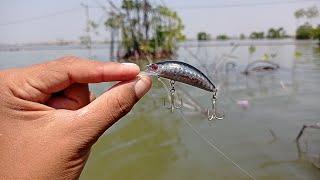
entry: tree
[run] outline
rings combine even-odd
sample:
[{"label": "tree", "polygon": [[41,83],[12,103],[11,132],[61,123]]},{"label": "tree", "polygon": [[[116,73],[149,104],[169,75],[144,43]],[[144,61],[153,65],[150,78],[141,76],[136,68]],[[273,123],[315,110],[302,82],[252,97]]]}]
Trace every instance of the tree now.
[{"label": "tree", "polygon": [[320,14],[318,9],[317,6],[313,6],[305,9],[300,9],[296,11],[295,12],[294,14],[297,19],[304,18],[311,21],[311,24],[307,21],[302,25],[297,28],[296,33],[296,39],[319,39],[320,41],[320,30],[319,26],[315,28],[312,27],[312,19],[319,17]]},{"label": "tree", "polygon": [[312,39],[313,37],[313,31],[314,31],[312,26],[308,23],[304,23],[306,24],[299,26],[296,32],[296,39],[301,39],[305,40],[308,39]]},{"label": "tree", "polygon": [[216,39],[219,40],[226,40],[230,39],[227,35],[221,34],[223,35],[218,35]]},{"label": "tree", "polygon": [[309,7],[305,12],[305,16],[309,19],[315,18],[319,16],[319,11],[317,7],[315,6],[311,6],[313,7]]},{"label": "tree", "polygon": [[182,21],[176,12],[171,10],[165,6],[154,6],[147,0],[122,0],[122,3],[120,7],[115,6],[111,1],[109,1],[111,12],[108,11],[108,17],[105,22],[106,27],[111,30],[111,39],[113,39],[115,34],[120,34],[121,44],[123,48],[124,52],[121,57],[125,59],[143,59],[148,57],[146,56],[151,56],[155,58],[169,58],[176,52],[176,42],[186,39],[182,32],[184,28]]},{"label": "tree", "polygon": [[299,9],[295,11],[294,14],[295,18],[298,19],[303,18],[305,15],[305,10],[303,9]]},{"label": "tree", "polygon": [[249,39],[264,39],[264,32],[252,32],[249,37],[251,38]]},{"label": "tree", "polygon": [[315,29],[314,27],[313,33],[313,37],[314,39],[318,39],[320,42],[320,25],[318,25]]},{"label": "tree", "polygon": [[296,10],[294,13],[295,18],[298,20],[302,18],[305,18],[311,21],[315,18],[319,16],[320,14],[318,9],[317,6],[311,6],[311,7],[304,9],[303,8],[301,9]]},{"label": "tree", "polygon": [[275,28],[271,28],[269,29],[267,34],[267,38],[272,39],[276,39],[285,38],[287,36],[286,33],[282,27],[281,27],[277,29]]},{"label": "tree", "polygon": [[320,48],[320,25],[318,25],[314,30],[313,35],[314,39],[317,39],[318,40],[318,44]]},{"label": "tree", "polygon": [[244,34],[240,34],[239,38],[242,40],[247,38],[246,37]]},{"label": "tree", "polygon": [[205,32],[199,32],[197,35],[197,40],[200,41],[206,41],[211,39],[210,34],[209,34]]},{"label": "tree", "polygon": [[91,47],[92,40],[90,36],[80,36],[79,39],[81,44],[85,45],[87,49],[88,48],[92,48]]}]

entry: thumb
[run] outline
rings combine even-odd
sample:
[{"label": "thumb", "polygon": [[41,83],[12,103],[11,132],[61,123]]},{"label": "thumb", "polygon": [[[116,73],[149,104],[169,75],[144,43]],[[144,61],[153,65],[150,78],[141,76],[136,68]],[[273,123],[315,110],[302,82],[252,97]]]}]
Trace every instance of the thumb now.
[{"label": "thumb", "polygon": [[102,95],[86,106],[78,110],[77,111],[76,116],[78,116],[76,119],[75,125],[78,130],[85,131],[86,136],[96,139],[103,133],[112,125],[129,112],[137,101],[148,92],[151,87],[151,81],[150,77],[141,75],[134,80],[130,81],[122,82],[116,85]]}]

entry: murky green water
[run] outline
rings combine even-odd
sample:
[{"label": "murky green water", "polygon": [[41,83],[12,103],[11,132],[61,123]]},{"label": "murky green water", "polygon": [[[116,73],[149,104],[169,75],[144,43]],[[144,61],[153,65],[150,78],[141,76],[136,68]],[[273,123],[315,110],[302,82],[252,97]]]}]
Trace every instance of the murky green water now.
[{"label": "murky green water", "polygon": [[[182,84],[177,84],[180,94],[184,100],[186,106],[182,113],[178,111],[171,113],[163,107],[162,98],[166,97],[166,91],[161,84],[154,78],[154,86],[148,95],[142,99],[128,115],[110,129],[98,142],[94,148],[83,173],[80,179],[138,179],[162,179],[197,179],[201,180],[218,179],[250,179],[216,150],[212,148],[187,125],[186,120],[203,136],[216,145],[233,160],[257,179],[320,179],[319,165],[320,157],[320,130],[308,129],[301,139],[300,154],[294,140],[303,124],[312,124],[320,121],[320,53],[315,44],[310,43],[292,44],[279,42],[256,42],[256,50],[253,54],[249,53],[246,43],[236,47],[225,44],[220,45],[202,44],[200,48],[195,44],[191,47],[180,48],[178,53],[179,59],[187,62],[197,67],[210,75],[219,88],[219,108],[226,113],[226,117],[223,121],[208,122],[204,114],[196,110],[202,106],[205,108],[210,105],[210,93]],[[0,51],[0,69],[31,64],[67,55],[87,56],[87,50],[30,50],[13,52]],[[260,59],[268,59],[279,64],[280,68],[277,72],[259,73],[249,76],[245,76],[241,74],[247,63]],[[108,49],[97,49],[91,53],[99,59],[108,59]],[[109,85],[91,85],[92,90],[100,95]],[[247,108],[238,104],[246,101]],[[295,56],[296,52],[301,52],[301,56]],[[214,71],[215,64],[218,68]]]}]

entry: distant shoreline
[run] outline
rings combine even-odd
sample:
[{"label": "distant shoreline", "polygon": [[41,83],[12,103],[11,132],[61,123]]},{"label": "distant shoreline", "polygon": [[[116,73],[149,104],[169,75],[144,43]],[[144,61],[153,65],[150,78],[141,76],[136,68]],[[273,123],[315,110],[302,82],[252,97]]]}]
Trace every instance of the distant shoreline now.
[{"label": "distant shoreline", "polygon": [[[235,46],[235,45],[240,46],[274,46],[285,45],[308,44],[316,44],[319,42],[316,40],[297,40],[292,38],[290,39],[254,39],[250,39],[238,40],[240,39],[220,40],[201,41],[193,40],[187,40],[183,42],[178,43],[178,47],[203,47]],[[57,50],[80,49],[89,49],[86,45],[78,42],[69,42],[61,43],[55,42],[57,43],[37,43],[15,44],[0,44],[0,51],[22,51],[43,50]],[[105,49],[110,47],[110,42],[92,42],[91,49]]]}]

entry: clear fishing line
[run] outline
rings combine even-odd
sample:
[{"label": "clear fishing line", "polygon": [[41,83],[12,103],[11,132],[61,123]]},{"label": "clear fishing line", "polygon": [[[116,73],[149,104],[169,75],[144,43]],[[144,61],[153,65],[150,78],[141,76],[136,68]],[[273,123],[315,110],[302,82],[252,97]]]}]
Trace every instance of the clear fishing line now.
[{"label": "clear fishing line", "polygon": [[256,180],[257,179],[253,177],[253,175],[244,169],[238,164],[229,157],[223,152],[218,148],[217,144],[211,141],[207,138],[205,137],[194,127],[192,125],[184,116],[182,111],[179,111],[181,116],[183,120],[194,132],[195,133],[211,147],[217,151],[219,153],[226,159],[230,162],[242,172],[250,178],[254,180]]}]

